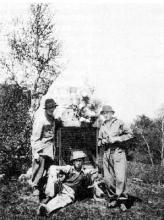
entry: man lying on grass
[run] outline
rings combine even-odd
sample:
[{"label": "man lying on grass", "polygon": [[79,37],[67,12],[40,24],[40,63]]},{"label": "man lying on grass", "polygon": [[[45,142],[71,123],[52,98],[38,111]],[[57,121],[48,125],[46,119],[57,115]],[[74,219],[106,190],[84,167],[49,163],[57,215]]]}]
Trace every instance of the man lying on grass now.
[{"label": "man lying on grass", "polygon": [[[71,161],[73,165],[59,166],[52,165],[49,170],[49,174],[46,188],[45,193],[47,195],[47,199],[46,204],[41,204],[38,211],[38,215],[45,216],[43,215],[48,215],[53,212],[69,204],[74,202],[76,198],[77,193],[83,188],[90,182],[91,172],[93,173],[93,171],[87,172],[83,169],[83,163],[86,156],[86,154],[82,151],[74,151],[72,154],[70,161]],[[63,175],[64,173],[64,181],[62,177],[62,182],[58,177],[62,171]]]}]

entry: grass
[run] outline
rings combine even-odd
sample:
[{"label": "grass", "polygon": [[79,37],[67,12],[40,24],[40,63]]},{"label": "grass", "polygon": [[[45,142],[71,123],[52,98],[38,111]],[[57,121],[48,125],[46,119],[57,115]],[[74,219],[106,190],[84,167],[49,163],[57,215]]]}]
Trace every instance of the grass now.
[{"label": "grass", "polygon": [[[99,219],[97,220],[106,219],[134,219],[139,220],[143,219],[162,220],[164,219],[164,187],[157,184],[153,182],[149,184],[149,181],[143,181],[142,178],[144,176],[144,171],[142,171],[143,176],[142,176],[140,172],[135,171],[143,166],[140,164],[133,164],[129,164],[129,175],[128,184],[129,194],[139,198],[143,201],[135,201],[131,208],[124,213],[120,212],[119,208],[110,209],[104,203],[96,202],[91,199],[86,199],[82,201],[78,201],[60,210],[49,219],[63,220],[88,219]],[[37,218],[36,213],[37,209],[39,205],[35,199],[32,194],[32,190],[29,185],[25,184],[21,184],[16,180],[9,181],[5,180],[4,182],[1,182],[0,193],[0,219],[45,219],[43,218]],[[134,173],[132,173],[132,168],[134,165]],[[140,177],[141,181],[134,179]],[[146,169],[145,173],[147,173]]]}]

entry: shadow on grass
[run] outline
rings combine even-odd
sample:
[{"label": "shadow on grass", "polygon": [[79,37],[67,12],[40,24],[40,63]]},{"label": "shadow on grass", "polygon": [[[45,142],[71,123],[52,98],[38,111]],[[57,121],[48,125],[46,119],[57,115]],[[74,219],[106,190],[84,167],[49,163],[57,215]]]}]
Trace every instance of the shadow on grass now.
[{"label": "shadow on grass", "polygon": [[[96,207],[101,210],[102,206],[104,207],[104,211],[106,208],[110,214],[110,209],[112,212],[113,208],[107,208],[106,204],[108,202],[106,199],[106,203],[96,202],[95,200],[95,203],[92,199],[92,193],[90,192],[91,193],[83,194],[79,197],[78,198],[75,203],[70,204],[63,208],[61,208],[52,212],[49,217],[49,219],[57,220],[58,218],[65,219],[71,219],[71,215],[73,220],[75,216],[80,210],[81,215],[84,215],[85,212],[87,212],[89,213],[90,208],[91,210],[93,207],[93,211]],[[133,206],[135,206],[135,203],[141,203],[142,201],[141,199],[137,197],[132,195],[128,195],[128,199],[123,202],[126,206],[128,210],[129,209]],[[119,210],[119,201],[117,205],[115,208],[118,208],[118,215],[121,215],[121,213]],[[92,219],[94,215],[93,212],[92,214],[89,218],[87,215],[87,219]],[[100,210],[99,217],[94,219],[98,219],[103,216]],[[85,211],[85,209],[89,210]],[[98,205],[95,205],[96,204]]]},{"label": "shadow on grass", "polygon": [[134,206],[136,202],[137,202],[141,203],[142,201],[143,200],[137,197],[132,195],[128,195],[128,199],[126,200],[125,200],[124,204],[126,205],[127,209],[129,209],[133,206]]}]

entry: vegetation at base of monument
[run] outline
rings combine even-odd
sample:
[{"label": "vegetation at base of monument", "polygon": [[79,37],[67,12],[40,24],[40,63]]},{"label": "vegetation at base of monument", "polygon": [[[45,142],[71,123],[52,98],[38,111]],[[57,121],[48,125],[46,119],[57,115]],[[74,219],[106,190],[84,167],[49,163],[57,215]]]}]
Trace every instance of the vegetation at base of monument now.
[{"label": "vegetation at base of monument", "polygon": [[27,91],[23,91],[23,89],[17,85],[1,85],[0,116],[0,147],[0,173],[5,173],[8,178],[14,175],[18,175],[23,172],[27,171],[27,167],[31,166],[30,135],[31,137],[31,119],[29,113],[30,102],[29,95]]}]

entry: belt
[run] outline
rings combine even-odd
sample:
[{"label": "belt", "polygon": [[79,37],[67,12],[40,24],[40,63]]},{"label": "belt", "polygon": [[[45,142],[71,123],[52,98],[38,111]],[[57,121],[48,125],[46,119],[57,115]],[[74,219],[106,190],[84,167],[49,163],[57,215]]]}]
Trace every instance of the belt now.
[{"label": "belt", "polygon": [[109,144],[111,143],[103,145],[103,150],[105,151],[109,149],[112,151],[113,151],[120,146],[118,145],[120,144]]}]

